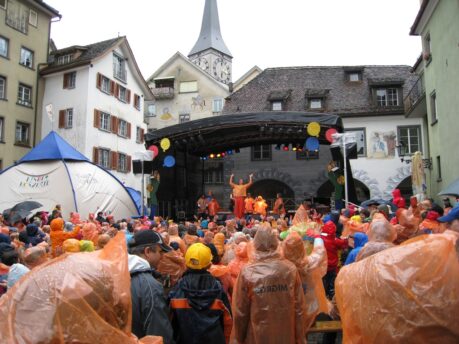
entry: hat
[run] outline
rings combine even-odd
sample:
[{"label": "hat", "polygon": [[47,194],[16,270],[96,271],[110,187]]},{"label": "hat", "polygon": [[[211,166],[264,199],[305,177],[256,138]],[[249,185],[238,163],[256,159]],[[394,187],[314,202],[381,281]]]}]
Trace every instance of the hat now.
[{"label": "hat", "polygon": [[459,219],[459,206],[455,206],[455,207],[451,209],[447,215],[443,216],[438,218],[437,221],[442,222],[451,222],[455,220],[455,219]]},{"label": "hat", "polygon": [[131,248],[144,246],[148,246],[154,244],[158,244],[161,248],[163,251],[167,252],[171,251],[171,248],[165,244],[161,236],[157,233],[151,230],[143,230],[135,233],[132,240],[129,243],[129,247]]},{"label": "hat", "polygon": [[186,252],[185,259],[187,267],[194,270],[199,270],[204,269],[210,266],[212,260],[212,256],[210,248],[205,245],[201,243],[197,243],[190,246]]}]

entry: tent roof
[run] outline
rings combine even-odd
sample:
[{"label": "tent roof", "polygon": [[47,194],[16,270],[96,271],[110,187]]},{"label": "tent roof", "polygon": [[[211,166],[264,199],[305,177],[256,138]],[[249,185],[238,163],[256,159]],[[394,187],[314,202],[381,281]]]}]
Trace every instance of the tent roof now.
[{"label": "tent roof", "polygon": [[89,161],[89,159],[79,152],[54,131],[51,131],[39,144],[17,162],[21,163],[29,161],[52,160],[62,160],[85,161]]}]

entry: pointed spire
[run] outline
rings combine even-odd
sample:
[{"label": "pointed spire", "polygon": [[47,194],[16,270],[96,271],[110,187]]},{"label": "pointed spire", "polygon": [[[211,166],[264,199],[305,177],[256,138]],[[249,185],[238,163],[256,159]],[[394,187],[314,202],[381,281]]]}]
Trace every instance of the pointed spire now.
[{"label": "pointed spire", "polygon": [[188,56],[190,56],[211,48],[220,52],[232,58],[232,56],[229,50],[225,44],[223,40],[221,35],[220,28],[217,4],[216,0],[206,0],[205,5],[201,29],[200,35],[197,41]]}]

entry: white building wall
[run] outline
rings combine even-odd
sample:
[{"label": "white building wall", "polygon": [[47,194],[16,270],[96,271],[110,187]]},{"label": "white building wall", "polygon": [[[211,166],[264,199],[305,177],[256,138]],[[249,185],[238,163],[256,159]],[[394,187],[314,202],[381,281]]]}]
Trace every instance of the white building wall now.
[{"label": "white building wall", "polygon": [[359,128],[365,128],[366,132],[366,141],[367,157],[360,157],[355,160],[351,160],[351,164],[354,177],[366,185],[370,190],[371,197],[391,198],[391,192],[404,178],[411,176],[411,165],[401,161],[395,149],[395,156],[380,159],[376,158],[371,158],[371,150],[372,146],[371,137],[373,132],[388,132],[393,131],[397,136],[397,127],[402,126],[418,125],[421,126],[421,136],[423,153],[425,154],[427,143],[424,133],[422,120],[414,118],[410,119],[403,116],[386,116],[382,117],[348,118],[343,118],[344,129]]}]

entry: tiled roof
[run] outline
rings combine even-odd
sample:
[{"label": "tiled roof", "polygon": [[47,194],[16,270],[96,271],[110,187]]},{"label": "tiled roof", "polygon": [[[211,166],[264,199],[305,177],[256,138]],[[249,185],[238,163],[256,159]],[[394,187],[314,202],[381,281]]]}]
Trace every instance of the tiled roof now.
[{"label": "tiled roof", "polygon": [[[403,113],[403,103],[401,99],[398,107],[376,107],[372,99],[371,89],[376,85],[384,86],[398,84],[403,86],[403,99],[407,94],[418,77],[410,73],[411,66],[333,66],[268,68],[246,85],[228,97],[222,113],[249,112],[265,111],[270,110],[270,95],[280,90],[291,90],[288,98],[283,109],[287,111],[306,111],[307,97],[320,96],[325,97],[325,108],[323,112],[346,115],[376,113]],[[362,71],[362,81],[350,82],[346,77],[346,71]]]},{"label": "tiled roof", "polygon": [[[41,72],[42,75],[48,74],[59,71],[90,63],[94,59],[98,57],[125,37],[119,37],[111,39],[91,44],[84,46],[80,46],[76,45],[68,47],[54,51],[50,54],[50,59],[52,62],[45,68]],[[76,58],[69,63],[65,64],[57,64],[57,59],[56,57],[71,53],[76,51],[81,51],[81,55]]]}]

